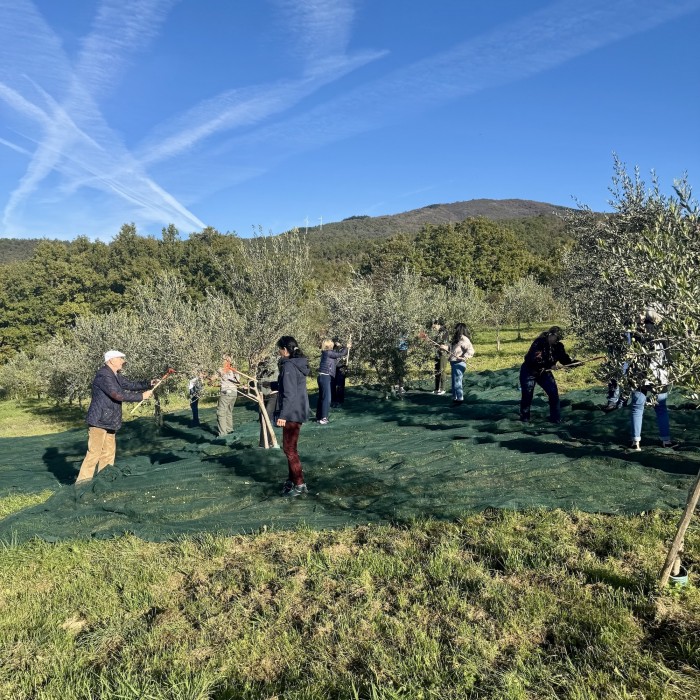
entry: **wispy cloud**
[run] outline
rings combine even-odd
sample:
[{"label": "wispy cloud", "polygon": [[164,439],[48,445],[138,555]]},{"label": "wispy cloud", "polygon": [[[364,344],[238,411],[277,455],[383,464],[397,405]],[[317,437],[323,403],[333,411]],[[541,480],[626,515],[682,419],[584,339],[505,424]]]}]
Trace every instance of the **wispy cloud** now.
[{"label": "wispy cloud", "polygon": [[354,17],[354,5],[348,0],[274,0],[274,5],[279,8],[281,20],[285,22],[285,34],[293,45],[292,52],[304,58],[304,71],[302,77],[247,88],[224,91],[171,120],[158,126],[144,141],[136,153],[140,161],[148,166],[188,151],[216,133],[253,126],[290,109],[325,85],[337,80],[360,67],[385,55],[386,51],[364,51],[351,54],[346,53]]},{"label": "wispy cloud", "polygon": [[[55,35],[32,4],[24,0],[16,0],[11,7],[3,6],[0,18],[3,52],[10,60],[3,65],[23,65],[25,72],[14,76],[17,85],[0,85],[0,97],[17,112],[39,123],[38,143],[24,175],[8,199],[3,212],[3,229],[13,227],[13,216],[52,172],[61,173],[68,182],[80,182],[113,194],[136,206],[147,220],[173,220],[202,228],[203,222],[149,177],[140,163],[134,159],[102,116],[97,102],[114,84],[136,51],[141,49],[155,35],[173,0],[127,1],[103,0],[90,33],[84,41],[74,66],[67,60]],[[27,38],[30,34],[37,51],[27,52]],[[34,101],[22,95],[21,89],[30,90]],[[51,84],[52,95],[43,87]],[[72,189],[69,183],[64,191]]]},{"label": "wispy cloud", "polygon": [[[88,36],[83,40],[77,59],[72,64],[63,53],[59,41],[29,0],[19,0],[11,7],[0,7],[0,39],[6,38],[4,66],[22,64],[26,69],[23,76],[0,74],[9,84],[0,84],[0,98],[25,118],[31,119],[41,128],[36,137],[37,145],[23,177],[9,197],[3,211],[3,228],[7,231],[21,209],[54,172],[63,176],[58,192],[67,197],[86,187],[100,189],[138,207],[149,221],[173,221],[179,225],[203,227],[204,223],[146,173],[148,167],[189,152],[216,133],[257,125],[289,109],[324,85],[381,56],[382,52],[363,51],[350,55],[346,53],[354,12],[351,0],[299,1],[275,0],[293,51],[304,58],[302,76],[261,86],[224,91],[157,127],[133,155],[107,123],[97,104],[113,88],[137,52],[144,49],[156,36],[175,0],[102,0]],[[29,35],[39,49],[28,57],[26,48]],[[43,85],[52,85],[50,95]],[[245,168],[250,175],[256,168]]]},{"label": "wispy cloud", "polygon": [[[363,132],[378,129],[467,95],[542,73],[592,51],[700,9],[700,0],[563,0],[434,55],[310,107],[313,97],[321,101],[330,92],[321,89],[386,54],[380,50],[350,51],[357,0],[271,0],[284,27],[284,45],[277,48],[292,57],[298,73],[264,84],[226,90],[159,124],[132,150],[110,125],[100,106],[136,59],[159,35],[176,0],[101,0],[90,29],[73,61],[66,56],[60,40],[30,0],[0,0],[0,107],[7,106],[11,119],[3,123],[36,144],[33,150],[8,138],[0,139],[0,145],[29,157],[28,168],[4,204],[2,230],[17,230],[23,210],[73,196],[77,206],[86,206],[76,195],[88,188],[110,221],[142,217],[143,223],[172,222],[181,227],[205,226],[190,208],[192,197],[256,177],[281,160]],[[165,187],[178,177],[187,178],[181,188]],[[174,193],[187,190],[190,200],[184,203]],[[177,167],[157,167],[175,159]],[[151,172],[160,173],[159,183]]]},{"label": "wispy cloud", "polygon": [[563,0],[516,21],[462,43],[443,53],[420,61],[352,90],[346,94],[280,123],[261,128],[223,143],[218,149],[218,154],[230,153],[243,162],[253,154],[259,164],[264,154],[269,165],[296,154],[404,119],[407,114],[433,109],[452,100],[506,83],[521,80],[556,67],[577,57],[700,9],[700,0],[682,0],[672,3],[661,0],[591,0],[582,4],[579,0]]},{"label": "wispy cloud", "polygon": [[32,155],[30,151],[14,143],[0,137],[0,143],[11,150],[12,150],[23,155],[30,156]]}]

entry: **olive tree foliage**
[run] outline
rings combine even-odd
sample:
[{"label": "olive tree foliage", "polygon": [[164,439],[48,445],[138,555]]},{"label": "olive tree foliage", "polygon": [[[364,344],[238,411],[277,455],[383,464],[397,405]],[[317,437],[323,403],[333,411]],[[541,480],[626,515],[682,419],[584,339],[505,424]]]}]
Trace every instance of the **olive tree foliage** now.
[{"label": "olive tree foliage", "polygon": [[503,293],[503,315],[506,321],[516,325],[518,334],[516,339],[521,340],[521,330],[523,326],[530,328],[533,322],[541,322],[555,319],[561,319],[563,315],[563,310],[555,298],[550,287],[540,284],[533,276],[529,275],[520,279],[504,288]]},{"label": "olive tree foliage", "polygon": [[7,397],[19,400],[32,396],[39,398],[48,392],[47,374],[45,370],[47,365],[42,365],[42,358],[20,351],[4,364],[0,365],[0,397]]},{"label": "olive tree foliage", "polygon": [[226,298],[239,315],[241,326],[233,349],[234,355],[246,361],[249,369],[253,369],[261,359],[269,353],[280,336],[287,334],[292,335],[301,315],[306,284],[310,273],[309,248],[303,235],[295,230],[279,236],[260,235],[247,242],[243,263],[236,259],[225,259],[219,262],[226,281]]},{"label": "olive tree foliage", "polygon": [[184,281],[173,273],[163,273],[155,278],[153,282],[140,285],[137,291],[136,315],[138,320],[140,341],[134,367],[144,376],[158,376],[169,368],[188,378],[198,371],[212,371],[219,366],[222,353],[234,354],[242,335],[243,322],[228,298],[219,293],[211,292],[201,301],[194,301],[189,295]]},{"label": "olive tree foliage", "polygon": [[472,334],[471,340],[475,340],[473,336],[476,327],[483,326],[489,314],[487,295],[471,280],[449,279],[445,285],[435,287],[434,296],[435,307],[431,318],[443,318],[450,332],[457,323],[464,323]]},{"label": "olive tree foliage", "polygon": [[105,314],[92,314],[78,317],[72,330],[66,337],[55,336],[40,352],[44,352],[52,358],[50,374],[49,395],[57,400],[77,401],[81,403],[90,396],[90,386],[95,373],[104,362],[103,354],[109,349],[117,349],[125,353],[129,361],[124,373],[133,378],[139,378],[138,371],[142,362],[139,352],[140,345],[138,318],[132,313],[123,309],[118,311]]},{"label": "olive tree foliage", "polygon": [[188,295],[185,283],[174,273],[161,273],[150,282],[134,287],[135,306],[128,310],[79,317],[68,337],[54,337],[42,351],[52,358],[48,394],[56,399],[81,402],[89,396],[91,382],[97,369],[103,364],[103,353],[109,349],[118,349],[128,357],[124,374],[133,379],[158,378],[171,368],[177,373],[159,390],[162,394],[182,390],[188,379],[197,371],[211,372],[218,365],[222,352],[230,352],[240,336],[241,321],[228,299],[217,293],[210,294],[203,301],[195,301]]},{"label": "olive tree foliage", "polygon": [[[655,175],[649,188],[636,170],[632,174],[616,159],[612,191],[614,213],[603,218],[584,208],[572,217],[570,225],[577,242],[565,261],[564,291],[569,304],[571,323],[577,335],[591,350],[608,350],[609,360],[601,369],[601,379],[617,378],[628,390],[638,388],[643,382],[652,380],[651,369],[655,354],[648,341],[652,338],[640,336],[629,345],[622,339],[625,329],[635,330],[635,320],[650,306],[661,315],[663,322],[655,332],[670,347],[672,362],[668,368],[671,381],[696,392],[700,390],[700,232],[697,205],[692,198],[690,187],[684,178],[674,184],[675,196],[663,195]],[[623,376],[620,364],[629,362],[629,369]]]},{"label": "olive tree foliage", "polygon": [[[407,374],[425,373],[426,362],[433,354],[433,347],[418,338],[418,333],[428,327],[431,319],[443,309],[445,301],[443,288],[425,283],[421,277],[405,269],[395,274],[384,274],[379,278],[354,276],[345,288],[323,290],[322,297],[328,311],[328,326],[330,335],[337,335],[346,340],[352,336],[352,366],[358,369],[363,366],[369,367],[382,385],[387,388],[397,383],[404,364]],[[405,357],[399,352],[399,343],[404,338],[409,344]]]}]

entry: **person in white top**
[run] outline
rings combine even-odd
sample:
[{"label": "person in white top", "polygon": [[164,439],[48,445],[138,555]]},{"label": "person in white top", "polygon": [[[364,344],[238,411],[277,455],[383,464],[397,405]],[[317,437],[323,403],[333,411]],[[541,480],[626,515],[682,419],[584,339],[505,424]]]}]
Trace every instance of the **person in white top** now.
[{"label": "person in white top", "polygon": [[630,417],[631,437],[630,450],[640,451],[641,434],[644,410],[648,398],[652,398],[655,410],[661,447],[674,448],[678,444],[671,439],[669,414],[667,404],[669,390],[668,355],[667,342],[658,336],[661,332],[662,317],[653,307],[649,307],[645,313],[643,329],[634,334],[634,339],[647,347],[648,351],[635,366],[631,367],[631,374],[639,376],[637,388],[632,392],[630,399],[631,413]]},{"label": "person in white top", "polygon": [[468,331],[467,326],[463,323],[457,323],[450,344],[440,346],[449,353],[449,359],[451,367],[451,377],[453,405],[457,406],[463,404],[463,376],[466,369],[466,360],[474,356],[474,348],[468,336]]}]

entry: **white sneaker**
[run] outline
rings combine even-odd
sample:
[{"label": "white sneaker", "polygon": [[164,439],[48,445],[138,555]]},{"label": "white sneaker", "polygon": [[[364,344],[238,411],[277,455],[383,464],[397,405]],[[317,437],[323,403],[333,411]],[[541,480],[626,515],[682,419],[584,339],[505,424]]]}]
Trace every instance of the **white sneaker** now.
[{"label": "white sneaker", "polygon": [[445,390],[442,390],[435,392],[437,395],[443,395],[447,392]]}]

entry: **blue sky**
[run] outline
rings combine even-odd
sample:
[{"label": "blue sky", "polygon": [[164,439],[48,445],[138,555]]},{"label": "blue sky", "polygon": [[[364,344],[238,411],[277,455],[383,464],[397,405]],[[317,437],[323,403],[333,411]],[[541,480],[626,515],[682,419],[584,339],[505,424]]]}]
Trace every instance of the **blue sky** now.
[{"label": "blue sky", "polygon": [[171,222],[185,235],[209,225],[246,236],[258,228],[274,232],[361,215],[394,214],[430,204],[481,198],[524,198],[571,206],[573,196],[597,210],[607,209],[613,152],[646,175],[654,168],[665,188],[686,171],[692,184],[700,182],[700,92],[700,0],[518,0],[413,2],[406,0],[101,0],[0,0],[0,236],[111,239],[125,222],[135,222],[141,233],[157,234]]}]

